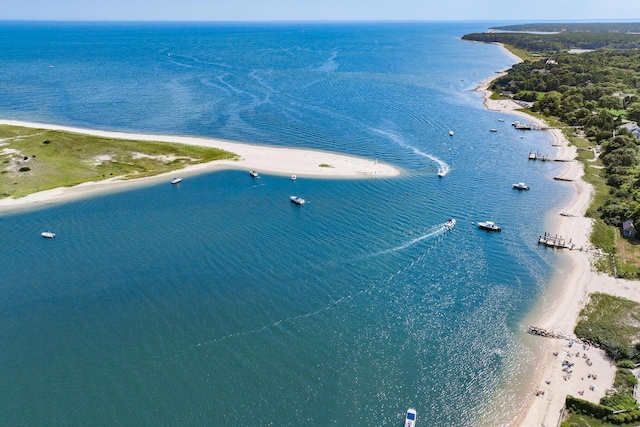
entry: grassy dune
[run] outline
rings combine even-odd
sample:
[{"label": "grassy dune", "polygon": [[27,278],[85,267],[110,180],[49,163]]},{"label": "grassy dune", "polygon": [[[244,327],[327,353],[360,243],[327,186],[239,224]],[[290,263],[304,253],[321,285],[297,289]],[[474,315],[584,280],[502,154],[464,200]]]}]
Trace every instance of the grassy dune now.
[{"label": "grassy dune", "polygon": [[237,160],[239,155],[218,149],[174,143],[141,141],[107,138],[68,132],[0,125],[0,198],[10,197],[17,198],[33,193],[58,187],[73,186],[84,182],[101,180],[116,177],[127,179],[150,176],[172,171],[190,165],[218,160]]}]

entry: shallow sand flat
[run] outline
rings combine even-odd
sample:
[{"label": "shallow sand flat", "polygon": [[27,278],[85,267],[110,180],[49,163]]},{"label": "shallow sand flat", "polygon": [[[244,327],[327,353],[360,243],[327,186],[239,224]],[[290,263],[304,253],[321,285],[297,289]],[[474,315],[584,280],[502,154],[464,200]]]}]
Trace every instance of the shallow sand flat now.
[{"label": "shallow sand flat", "polygon": [[[554,278],[550,288],[550,305],[541,308],[529,321],[535,326],[573,336],[572,332],[577,322],[580,310],[587,304],[589,293],[600,292],[618,296],[640,302],[640,282],[618,279],[594,272],[590,266],[597,254],[591,246],[589,238],[592,227],[592,220],[584,216],[592,198],[593,188],[583,180],[583,165],[577,161],[566,162],[565,170],[559,175],[574,187],[575,193],[569,204],[560,208],[547,226],[550,233],[563,236],[575,244],[574,250],[563,250],[561,255],[569,257],[570,267],[566,274]],[[542,356],[533,369],[529,395],[523,411],[512,424],[523,427],[536,426],[553,426],[557,425],[567,394],[597,403],[612,386],[616,368],[601,350],[575,343],[570,348],[568,340],[541,338],[535,340],[542,348]],[[491,100],[488,86],[497,76],[493,76],[481,82],[476,90],[483,93],[485,107],[492,111],[498,111],[520,116],[533,123],[545,127],[544,122],[521,111],[516,111],[520,106],[512,100]],[[576,148],[571,146],[560,129],[552,129],[553,145],[559,147],[556,159],[571,160],[576,158]],[[572,364],[570,376],[563,368],[562,364],[565,360]]]},{"label": "shallow sand flat", "polygon": [[[0,124],[33,128],[64,131],[110,138],[179,143],[217,148],[238,154],[241,158],[236,161],[224,160],[189,166],[181,170],[146,178],[122,180],[115,178],[102,181],[84,183],[78,186],[53,189],[33,194],[17,199],[8,198],[0,200],[0,209],[6,210],[12,207],[22,207],[36,203],[56,202],[89,195],[98,192],[134,187],[143,183],[155,183],[176,175],[184,176],[226,169],[253,170],[266,174],[318,178],[371,178],[392,177],[400,174],[400,169],[374,160],[322,151],[292,148],[284,148],[247,144],[207,138],[159,135],[124,133],[85,129],[54,125],[6,120],[0,120]],[[320,167],[321,163],[332,167]]]}]

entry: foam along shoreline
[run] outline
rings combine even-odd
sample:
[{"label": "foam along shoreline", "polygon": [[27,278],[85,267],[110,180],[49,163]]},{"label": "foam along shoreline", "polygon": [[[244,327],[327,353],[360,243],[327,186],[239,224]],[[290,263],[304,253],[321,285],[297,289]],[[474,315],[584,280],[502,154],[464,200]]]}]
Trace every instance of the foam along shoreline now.
[{"label": "foam along shoreline", "polygon": [[[62,187],[36,193],[16,199],[10,198],[0,199],[0,210],[7,210],[13,208],[21,208],[35,204],[60,202],[100,193],[137,187],[144,183],[154,184],[177,174],[187,176],[226,169],[255,170],[265,174],[314,178],[370,178],[391,177],[399,175],[401,171],[396,167],[373,160],[318,150],[276,147],[240,143],[210,138],[129,133],[95,130],[47,124],[7,120],[0,120],[0,125],[7,125],[78,133],[108,138],[179,143],[222,149],[240,155],[240,160],[224,160],[189,166],[179,170],[144,178],[122,180],[117,177],[104,180],[84,183],[73,187]],[[323,168],[319,165],[331,165]]]},{"label": "foam along shoreline", "polygon": [[[613,295],[640,302],[640,283],[616,278],[594,272],[591,267],[595,254],[591,250],[590,237],[593,221],[584,216],[593,196],[593,188],[582,179],[584,172],[583,166],[578,160],[564,163],[566,168],[559,177],[570,181],[574,189],[574,196],[568,205],[559,207],[557,212],[551,212],[545,230],[572,240],[576,249],[581,248],[586,250],[567,250],[560,252],[559,256],[568,257],[566,270],[556,274],[539,305],[525,322],[545,329],[560,332],[575,338],[573,331],[578,320],[580,311],[588,301],[588,295],[597,292]],[[536,337],[534,342],[541,348],[535,370],[531,373],[528,393],[522,411],[511,425],[522,426],[557,425],[567,394],[596,403],[605,395],[605,391],[612,387],[616,368],[601,350],[575,343],[570,348],[568,340]],[[492,100],[488,85],[501,74],[497,74],[480,83],[476,91],[483,93],[485,107],[491,111],[498,111],[521,117],[540,126],[547,126],[543,121],[521,111],[515,111],[521,106],[512,100]],[[560,129],[550,129],[558,152],[556,158],[573,161],[577,156],[576,148],[571,146]],[[571,368],[571,374],[563,370],[562,361],[567,360],[574,364]]]}]

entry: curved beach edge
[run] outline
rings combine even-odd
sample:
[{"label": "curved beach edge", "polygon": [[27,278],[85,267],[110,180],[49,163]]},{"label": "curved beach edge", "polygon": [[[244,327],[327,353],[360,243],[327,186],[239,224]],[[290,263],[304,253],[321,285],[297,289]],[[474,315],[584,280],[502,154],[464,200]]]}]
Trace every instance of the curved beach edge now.
[{"label": "curved beach edge", "polygon": [[[591,247],[590,238],[593,220],[584,216],[593,196],[593,187],[583,180],[584,166],[576,160],[577,152],[559,129],[549,129],[554,139],[553,145],[558,147],[557,159],[565,160],[565,170],[558,176],[573,186],[574,194],[569,204],[550,213],[546,231],[553,235],[563,236],[574,245],[572,250],[564,250],[560,255],[568,257],[567,270],[556,274],[552,279],[548,293],[541,298],[541,306],[526,320],[537,327],[574,337],[573,332],[578,320],[580,311],[588,301],[589,294],[599,292],[617,296],[640,302],[640,282],[619,279],[592,271],[592,263],[598,252]],[[536,337],[535,341],[540,348],[529,387],[529,393],[518,416],[510,425],[523,426],[556,425],[562,412],[567,394],[596,403],[605,395],[605,391],[612,387],[616,370],[615,365],[605,356],[604,351],[576,342],[570,347],[571,340]],[[544,121],[518,110],[523,108],[512,100],[492,100],[488,85],[506,70],[482,81],[476,91],[483,93],[484,105],[489,111],[497,111],[521,117],[542,127],[548,127]],[[570,375],[563,371],[562,360],[568,360],[573,364]],[[511,56],[516,56],[501,45],[497,44]]]},{"label": "curved beach edge", "polygon": [[78,128],[58,125],[10,120],[0,120],[0,125],[7,125],[85,134],[107,138],[178,143],[217,148],[237,154],[240,160],[224,160],[188,166],[182,169],[149,177],[130,179],[122,179],[114,178],[83,183],[72,187],[62,187],[31,194],[17,199],[11,198],[0,199],[0,212],[14,208],[18,209],[39,204],[56,203],[107,192],[128,189],[143,185],[149,185],[164,181],[175,175],[188,176],[222,170],[255,170],[265,174],[288,176],[295,175],[299,178],[346,179],[363,179],[395,177],[401,174],[401,170],[393,166],[370,159],[317,150],[248,144],[211,138],[129,133]]}]

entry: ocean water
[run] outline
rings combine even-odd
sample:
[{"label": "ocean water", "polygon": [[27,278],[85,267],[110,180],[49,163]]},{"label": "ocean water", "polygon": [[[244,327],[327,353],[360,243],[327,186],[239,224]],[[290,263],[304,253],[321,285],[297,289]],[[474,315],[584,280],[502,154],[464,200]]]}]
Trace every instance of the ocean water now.
[{"label": "ocean water", "polygon": [[[256,181],[245,171],[228,171],[189,177],[177,186],[166,183],[24,211],[0,213],[0,423],[8,425],[317,425],[401,426],[406,407],[416,407],[419,425],[442,426],[508,425],[519,408],[518,401],[495,405],[521,387],[535,355],[522,347],[523,322],[560,264],[555,254],[536,245],[550,210],[569,201],[571,187],[551,179],[563,165],[526,160],[531,149],[554,155],[549,134],[517,131],[509,124],[518,118],[484,110],[477,83],[513,61],[496,46],[462,42],[461,35],[490,28],[490,23],[258,24],[0,23],[0,118],[100,129],[213,137],[264,144],[328,150],[378,159],[403,169],[399,178],[364,180],[296,180],[262,174]],[[490,219],[503,226],[503,233],[485,233],[475,224]],[[288,201],[289,194],[300,194],[309,203],[297,207]],[[533,188],[528,192],[514,191],[510,185],[523,180]],[[39,232],[50,229],[59,236],[54,240],[42,239]],[[443,225],[450,218],[458,219],[454,230],[445,231]],[[444,178],[436,177],[439,166],[449,170]]]}]

